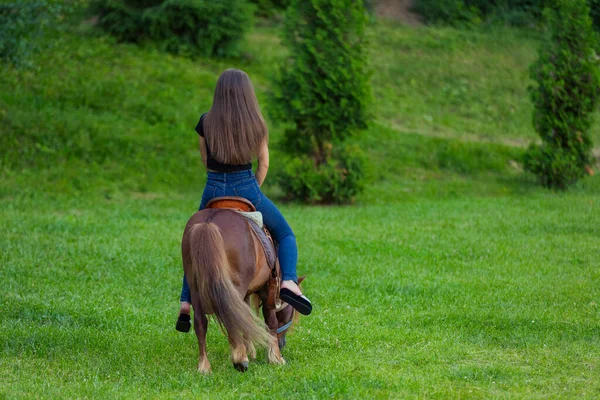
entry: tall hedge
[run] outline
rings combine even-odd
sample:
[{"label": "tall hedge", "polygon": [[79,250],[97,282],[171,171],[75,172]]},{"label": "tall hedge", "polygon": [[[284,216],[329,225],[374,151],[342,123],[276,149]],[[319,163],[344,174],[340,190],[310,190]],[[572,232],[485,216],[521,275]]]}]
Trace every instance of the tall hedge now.
[{"label": "tall hedge", "polygon": [[154,42],[162,49],[176,53],[186,53],[207,56],[237,56],[240,52],[240,42],[246,32],[251,28],[254,6],[245,0],[91,0],[90,12],[97,17],[99,27],[116,37],[119,41],[140,43],[145,42]]},{"label": "tall hedge", "polygon": [[534,108],[534,126],[542,140],[541,146],[532,145],[526,154],[525,161],[525,168],[538,176],[543,185],[552,188],[564,189],[584,175],[592,160],[591,155],[592,143],[589,133],[593,116],[600,94],[600,62],[595,50],[598,42],[598,35],[593,29],[586,0],[553,0],[553,5],[547,12],[551,34],[550,40],[540,48],[539,58],[531,67],[531,77],[538,84],[530,90]]},{"label": "tall hedge", "polygon": [[288,196],[310,202],[348,202],[362,189],[363,157],[360,149],[348,145],[347,140],[359,131],[366,128],[369,117],[367,108],[370,97],[364,31],[368,16],[362,2],[351,0],[292,0],[285,17],[284,42],[288,48],[290,56],[282,66],[271,99],[270,110],[276,120],[290,124],[291,128],[285,131],[284,148],[290,158],[279,180],[281,185]]}]

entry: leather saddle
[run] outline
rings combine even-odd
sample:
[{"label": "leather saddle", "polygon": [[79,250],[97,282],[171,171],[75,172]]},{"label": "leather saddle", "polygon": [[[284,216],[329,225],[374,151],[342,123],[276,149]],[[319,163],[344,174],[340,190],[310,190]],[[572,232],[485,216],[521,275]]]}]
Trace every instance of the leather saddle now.
[{"label": "leather saddle", "polygon": [[276,307],[280,287],[281,277],[281,273],[277,255],[276,246],[268,230],[264,225],[260,226],[252,214],[257,214],[256,208],[250,201],[241,197],[228,196],[224,197],[218,197],[209,201],[205,208],[229,209],[236,211],[245,217],[253,232],[261,244],[269,267],[271,271],[270,278],[268,282],[268,294],[267,307],[272,308]]},{"label": "leather saddle", "polygon": [[223,197],[217,197],[210,200],[206,206],[206,208],[220,208],[231,209],[240,212],[254,212],[257,210],[252,203],[248,200],[244,198],[240,197],[228,196]]}]

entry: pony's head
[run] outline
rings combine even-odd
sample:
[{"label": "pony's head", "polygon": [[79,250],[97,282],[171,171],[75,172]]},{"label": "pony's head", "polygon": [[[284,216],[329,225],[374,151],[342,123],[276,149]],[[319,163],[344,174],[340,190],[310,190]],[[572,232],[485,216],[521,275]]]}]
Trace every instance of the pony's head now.
[{"label": "pony's head", "polygon": [[[278,344],[280,351],[284,348],[286,344],[286,335],[289,331],[292,326],[298,321],[299,317],[299,313],[295,311],[293,307],[283,301],[276,310],[276,314],[278,322],[278,328],[277,332]],[[306,277],[307,276],[303,276],[298,278],[298,284],[299,286]]]}]

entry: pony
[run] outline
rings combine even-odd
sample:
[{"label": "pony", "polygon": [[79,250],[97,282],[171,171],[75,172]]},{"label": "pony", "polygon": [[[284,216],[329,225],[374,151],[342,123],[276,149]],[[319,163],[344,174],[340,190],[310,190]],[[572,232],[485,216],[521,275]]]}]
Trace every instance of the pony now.
[{"label": "pony", "polygon": [[[277,307],[268,307],[269,281],[272,275],[261,242],[254,233],[246,217],[233,209],[225,208],[207,208],[195,213],[186,224],[182,240],[182,257],[184,272],[189,283],[194,314],[193,326],[198,340],[199,350],[198,372],[205,374],[211,373],[211,366],[206,354],[206,335],[208,324],[207,315],[214,314],[218,323],[228,338],[233,366],[240,372],[245,372],[249,364],[249,358],[256,359],[255,344],[266,347],[268,362],[272,364],[286,364],[280,352],[286,342],[286,332],[297,318],[296,312],[290,305],[282,303]],[[262,303],[264,322],[259,319],[257,312],[253,312],[250,306],[251,296],[255,309]]]}]

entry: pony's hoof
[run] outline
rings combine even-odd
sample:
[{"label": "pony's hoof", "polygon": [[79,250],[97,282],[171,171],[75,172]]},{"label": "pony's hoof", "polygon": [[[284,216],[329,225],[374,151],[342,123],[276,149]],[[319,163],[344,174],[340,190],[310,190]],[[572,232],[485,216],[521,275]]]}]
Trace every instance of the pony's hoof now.
[{"label": "pony's hoof", "polygon": [[207,359],[203,360],[205,361],[200,361],[198,364],[198,366],[197,371],[202,374],[204,375],[208,375],[212,373],[211,368],[211,366]]},{"label": "pony's hoof", "polygon": [[199,372],[197,373],[200,373],[204,375],[210,375],[212,372],[210,368],[206,369],[199,367],[197,371]]},{"label": "pony's hoof", "polygon": [[286,339],[284,335],[281,339],[278,339],[278,346],[280,350],[280,351],[284,348],[286,344]]},{"label": "pony's hoof", "polygon": [[246,372],[248,368],[249,363],[248,361],[244,361],[240,363],[235,363],[234,366],[235,369],[240,372]]}]

